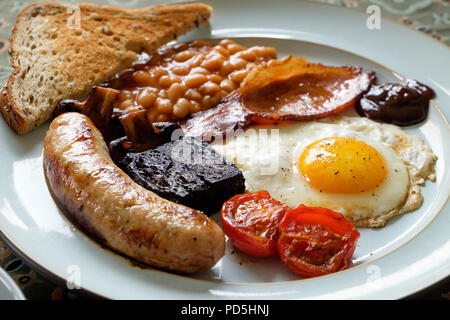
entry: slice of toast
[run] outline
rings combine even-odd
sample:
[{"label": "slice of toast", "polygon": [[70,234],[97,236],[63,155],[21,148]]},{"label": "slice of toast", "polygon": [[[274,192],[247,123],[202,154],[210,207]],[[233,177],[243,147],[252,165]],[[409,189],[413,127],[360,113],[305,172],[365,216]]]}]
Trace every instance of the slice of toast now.
[{"label": "slice of toast", "polygon": [[12,32],[10,53],[13,71],[0,94],[0,109],[9,126],[18,134],[23,134],[38,126],[50,118],[58,102],[64,99],[82,99],[96,85],[103,83],[119,72],[131,66],[139,52],[151,53],[160,46],[168,42],[208,21],[212,11],[209,6],[199,3],[165,5],[136,9],[130,9],[84,3],[73,5],[65,5],[55,2],[39,2],[24,8],[18,16]]}]

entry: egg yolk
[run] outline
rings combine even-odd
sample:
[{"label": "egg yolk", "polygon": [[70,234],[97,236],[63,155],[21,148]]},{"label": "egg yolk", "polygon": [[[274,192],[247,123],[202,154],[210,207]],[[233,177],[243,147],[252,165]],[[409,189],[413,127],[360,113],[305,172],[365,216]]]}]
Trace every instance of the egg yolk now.
[{"label": "egg yolk", "polygon": [[321,192],[353,194],[367,192],[377,187],[382,183],[386,176],[386,170],[385,161],[382,155],[375,149],[371,146],[363,142],[351,138],[341,137],[332,137],[319,140],[307,146],[301,155],[298,161],[298,165],[301,172],[304,177],[309,184]]}]

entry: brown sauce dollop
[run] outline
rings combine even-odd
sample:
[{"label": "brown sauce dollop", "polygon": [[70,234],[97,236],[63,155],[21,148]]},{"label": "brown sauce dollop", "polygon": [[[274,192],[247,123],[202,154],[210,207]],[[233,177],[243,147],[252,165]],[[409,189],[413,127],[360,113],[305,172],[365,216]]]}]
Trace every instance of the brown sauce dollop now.
[{"label": "brown sauce dollop", "polygon": [[389,123],[401,126],[406,126],[416,124],[422,122],[427,118],[429,106],[429,100],[434,98],[435,94],[433,90],[427,86],[414,80],[408,80],[403,84],[399,84],[387,83],[379,85],[373,85],[370,89],[355,106],[358,113],[361,116],[367,117],[373,120]]}]

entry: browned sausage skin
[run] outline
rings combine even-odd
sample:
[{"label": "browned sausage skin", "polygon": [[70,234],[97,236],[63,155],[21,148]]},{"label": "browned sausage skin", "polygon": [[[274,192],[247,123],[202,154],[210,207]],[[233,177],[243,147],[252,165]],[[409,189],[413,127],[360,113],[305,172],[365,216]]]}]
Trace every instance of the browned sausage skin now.
[{"label": "browned sausage skin", "polygon": [[44,146],[44,170],[51,190],[70,215],[83,227],[113,249],[145,264],[185,273],[191,273],[211,268],[224,255],[225,245],[225,235],[218,225],[203,214],[195,210],[164,199],[138,185],[113,163],[101,134],[87,116],[77,113],[65,113],[54,119],[45,137]]}]

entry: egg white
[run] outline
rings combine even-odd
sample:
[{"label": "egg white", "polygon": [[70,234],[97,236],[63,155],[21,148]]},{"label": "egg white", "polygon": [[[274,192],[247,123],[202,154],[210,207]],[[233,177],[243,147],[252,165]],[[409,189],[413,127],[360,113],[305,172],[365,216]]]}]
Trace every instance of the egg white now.
[{"label": "egg white", "polygon": [[[422,200],[419,185],[427,178],[433,178],[433,167],[436,157],[420,138],[407,134],[396,126],[378,123],[365,118],[355,117],[334,117],[319,121],[271,126],[259,126],[248,129],[244,133],[228,139],[224,144],[213,144],[213,148],[237,166],[242,171],[246,181],[247,193],[265,189],[276,199],[285,203],[293,209],[301,204],[328,208],[339,212],[358,226],[376,227],[383,226],[389,218],[397,214],[420,207]],[[298,160],[302,152],[310,144],[326,137],[348,137],[364,142],[377,150],[386,161],[386,179],[376,188],[359,194],[342,194],[322,192],[309,185],[298,168]]]}]

